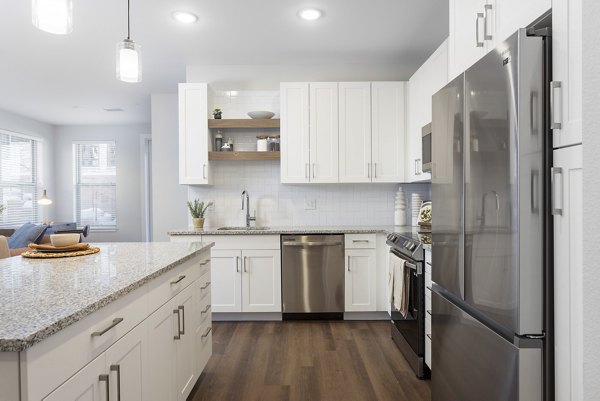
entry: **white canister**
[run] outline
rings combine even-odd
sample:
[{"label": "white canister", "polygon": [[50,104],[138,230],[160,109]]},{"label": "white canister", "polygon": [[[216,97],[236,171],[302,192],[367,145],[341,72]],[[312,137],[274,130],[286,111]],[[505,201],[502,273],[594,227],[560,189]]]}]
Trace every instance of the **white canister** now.
[{"label": "white canister", "polygon": [[257,151],[260,152],[267,152],[268,150],[268,139],[267,141],[268,136],[266,135],[257,135]]}]

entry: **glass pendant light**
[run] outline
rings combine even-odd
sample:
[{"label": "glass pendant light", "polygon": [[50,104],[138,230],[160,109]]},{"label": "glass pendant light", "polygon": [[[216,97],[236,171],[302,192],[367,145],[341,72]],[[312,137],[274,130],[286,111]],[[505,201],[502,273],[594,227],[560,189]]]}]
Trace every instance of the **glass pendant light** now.
[{"label": "glass pendant light", "polygon": [[73,20],[72,16],[73,12],[73,0],[32,0],[32,22],[34,26],[41,30],[55,34],[70,34],[73,28],[72,24]]},{"label": "glass pendant light", "polygon": [[127,1],[128,8],[127,12],[128,22],[127,20],[128,31],[127,38],[117,44],[116,51],[116,76],[119,80],[132,83],[141,82],[142,78],[141,51],[141,46],[130,39],[130,0]]},{"label": "glass pendant light", "polygon": [[53,203],[51,199],[47,196],[47,190],[45,189],[44,188],[42,197],[38,200],[38,204],[41,205],[49,205]]}]

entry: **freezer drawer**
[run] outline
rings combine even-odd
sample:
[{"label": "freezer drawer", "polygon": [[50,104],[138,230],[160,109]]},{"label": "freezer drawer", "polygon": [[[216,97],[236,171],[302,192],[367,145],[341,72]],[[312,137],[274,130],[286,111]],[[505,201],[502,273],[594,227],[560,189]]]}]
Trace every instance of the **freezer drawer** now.
[{"label": "freezer drawer", "polygon": [[433,291],[432,342],[432,365],[436,367],[432,371],[432,401],[542,401],[542,353],[540,348],[518,348],[479,322],[437,293]]}]

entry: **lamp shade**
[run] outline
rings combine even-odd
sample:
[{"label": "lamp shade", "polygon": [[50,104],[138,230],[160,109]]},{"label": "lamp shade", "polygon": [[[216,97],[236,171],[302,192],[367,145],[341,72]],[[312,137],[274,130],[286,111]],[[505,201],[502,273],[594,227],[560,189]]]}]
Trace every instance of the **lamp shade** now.
[{"label": "lamp shade", "polygon": [[129,39],[125,39],[117,44],[116,65],[116,78],[122,81],[133,83],[142,81],[141,49],[141,46]]},{"label": "lamp shade", "polygon": [[72,32],[73,28],[73,0],[32,0],[32,22],[34,26],[41,30],[55,34],[68,34]]},{"label": "lamp shade", "polygon": [[41,205],[49,205],[53,203],[53,202],[47,195],[47,190],[45,189],[44,188],[42,197],[38,200],[38,204]]}]

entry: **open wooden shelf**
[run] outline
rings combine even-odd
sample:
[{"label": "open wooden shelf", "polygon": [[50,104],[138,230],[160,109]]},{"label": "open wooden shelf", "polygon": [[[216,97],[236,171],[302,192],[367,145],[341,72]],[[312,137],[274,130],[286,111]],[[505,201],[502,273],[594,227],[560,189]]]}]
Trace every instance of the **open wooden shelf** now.
[{"label": "open wooden shelf", "polygon": [[280,119],[208,119],[208,128],[220,128],[224,129],[229,128],[246,128],[250,129],[255,128],[280,128]]},{"label": "open wooden shelf", "polygon": [[208,160],[233,160],[242,161],[265,160],[280,160],[280,151],[272,152],[242,151],[238,152],[225,151],[223,152],[208,152]]}]

